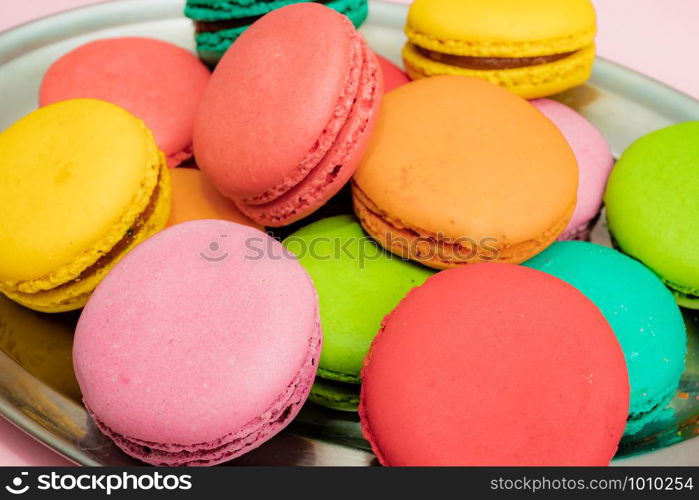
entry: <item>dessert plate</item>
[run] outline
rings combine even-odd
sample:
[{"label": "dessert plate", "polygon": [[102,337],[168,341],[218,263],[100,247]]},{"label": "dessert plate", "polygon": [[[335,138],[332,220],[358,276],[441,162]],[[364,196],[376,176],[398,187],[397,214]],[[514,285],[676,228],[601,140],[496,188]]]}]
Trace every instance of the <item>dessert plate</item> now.
[{"label": "dessert plate", "polygon": [[[29,434],[75,463],[87,465],[138,465],[136,461],[125,455],[95,428],[81,403],[80,393],[72,371],[71,352],[73,331],[78,313],[49,315],[28,311],[0,295],[0,413]],[[118,36],[148,36],[170,41],[190,50],[194,49],[192,23],[182,16],[185,0],[119,0],[71,11],[39,20],[0,34],[0,131],[35,108],[41,77],[51,62],[64,53],[90,40]],[[555,97],[577,109],[597,126],[608,140],[616,158],[635,139],[649,132],[673,123],[699,119],[699,102],[662,84],[607,61],[597,59],[591,80],[585,85]],[[328,410],[308,403],[300,415],[288,429],[258,449],[227,465],[372,465],[376,462],[361,434],[356,415]],[[688,332],[687,366],[676,396],[662,419],[621,443],[614,465],[699,465],[699,439],[691,439],[699,435],[699,311],[683,310]],[[407,6],[370,0],[370,15],[362,30],[373,50],[400,64],[400,50],[405,39],[402,30],[407,11]],[[592,236],[594,242],[610,245],[602,216]],[[576,433],[576,422],[570,422],[570,433]]]}]

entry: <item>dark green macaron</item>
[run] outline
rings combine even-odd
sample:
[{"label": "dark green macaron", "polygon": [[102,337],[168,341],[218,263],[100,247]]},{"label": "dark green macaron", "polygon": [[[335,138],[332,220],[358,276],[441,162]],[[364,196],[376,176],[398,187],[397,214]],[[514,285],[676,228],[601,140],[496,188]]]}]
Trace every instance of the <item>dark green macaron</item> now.
[{"label": "dark green macaron", "polygon": [[[260,17],[267,13],[290,4],[300,3],[309,0],[277,0],[265,1],[243,0],[186,0],[185,15],[194,21],[196,46],[201,59],[211,66],[216,65],[224,53],[239,36],[254,22]],[[319,2],[345,15],[358,27],[365,21],[368,11],[367,0],[328,0]]]}]

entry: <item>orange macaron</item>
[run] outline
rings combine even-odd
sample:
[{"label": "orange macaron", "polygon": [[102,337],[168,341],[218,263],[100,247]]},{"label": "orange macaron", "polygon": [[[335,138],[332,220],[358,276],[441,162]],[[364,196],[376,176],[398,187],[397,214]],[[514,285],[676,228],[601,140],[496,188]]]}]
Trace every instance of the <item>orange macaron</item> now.
[{"label": "orange macaron", "polygon": [[578,172],[573,152],[556,126],[524,99],[483,80],[459,76],[441,76],[416,81],[398,88],[384,97],[376,129],[367,152],[354,177],[353,196],[355,210],[365,230],[388,250],[434,268],[443,269],[481,261],[523,262],[551,244],[567,225],[575,208]]},{"label": "orange macaron", "polygon": [[172,208],[167,227],[188,221],[206,219],[219,219],[250,226],[259,229],[263,229],[263,227],[255,223],[239,211],[234,202],[224,197],[215,189],[198,169],[188,168],[178,168],[170,170],[172,190]]}]

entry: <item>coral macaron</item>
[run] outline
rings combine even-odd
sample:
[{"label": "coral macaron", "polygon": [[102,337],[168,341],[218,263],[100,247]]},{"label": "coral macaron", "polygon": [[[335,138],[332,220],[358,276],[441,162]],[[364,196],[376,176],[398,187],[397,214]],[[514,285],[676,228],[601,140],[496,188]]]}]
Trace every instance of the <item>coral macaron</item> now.
[{"label": "coral macaron", "polygon": [[405,31],[409,40],[402,51],[407,72],[413,79],[443,74],[450,74],[482,78],[499,85],[527,98],[544,97],[581,84],[589,78],[595,54],[594,41],[596,30],[596,20],[594,8],[590,0],[487,0],[416,0],[410,7]]},{"label": "coral macaron", "polygon": [[120,106],[144,121],[152,131],[159,148],[166,154],[169,167],[176,166],[192,157],[192,131],[195,112],[210,76],[208,69],[191,53],[182,48],[161,40],[137,37],[123,37],[93,41],[81,46],[62,56],[53,63],[44,76],[40,89],[39,102],[41,106],[72,98],[91,98],[104,100]]},{"label": "coral macaron", "polygon": [[221,193],[235,200],[242,212],[262,226],[283,226],[300,219],[319,208],[347,182],[355,171],[373,128],[382,91],[382,78],[376,57],[347,18],[320,4],[302,3],[281,8],[266,15],[245,31],[221,60],[206,90],[195,121],[194,134],[194,149],[199,166]]},{"label": "coral macaron", "polygon": [[133,247],[165,226],[170,210],[170,182],[164,155],[158,149],[151,133],[142,122],[124,110],[107,102],[89,99],[74,99],[47,106],[26,116],[0,134],[0,212],[3,218],[0,227],[0,292],[31,309],[47,312],[61,312],[82,307],[96,286],[110,269]]},{"label": "coral macaron", "polygon": [[623,353],[608,323],[594,304],[575,288],[550,275],[520,266],[498,263],[484,263],[438,273],[410,293],[387,318],[373,343],[363,369],[360,410],[363,432],[382,464],[401,466],[425,465],[444,466],[470,465],[513,466],[609,465],[625,427],[629,401],[629,385]]},{"label": "coral macaron", "polygon": [[85,405],[100,429],[128,454],[149,463],[159,465],[211,465],[230,460],[262,444],[284,428],[296,416],[311,387],[322,345],[317,296],[310,278],[294,257],[284,252],[280,243],[256,229],[224,221],[207,220],[184,223],[167,229],[143,243],[117,265],[97,289],[79,318],[73,349],[75,370]]}]

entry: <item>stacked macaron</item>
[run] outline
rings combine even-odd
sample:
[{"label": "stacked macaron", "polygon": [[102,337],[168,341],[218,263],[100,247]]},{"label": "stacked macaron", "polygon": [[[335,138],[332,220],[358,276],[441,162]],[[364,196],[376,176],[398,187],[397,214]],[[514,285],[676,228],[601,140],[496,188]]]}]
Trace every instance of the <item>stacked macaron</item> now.
[{"label": "stacked macaron", "polygon": [[[667,413],[685,367],[686,335],[679,305],[699,309],[699,179],[692,170],[699,160],[699,121],[676,125],[640,138],[615,163],[604,137],[579,113],[555,100],[539,99],[585,82],[594,58],[595,13],[589,0],[517,2],[513,0],[415,0],[406,21],[405,71],[374,52],[356,28],[367,16],[366,0],[297,1],[188,0],[185,13],[195,21],[197,50],[212,72],[192,53],[163,41],[131,37],[92,41],[59,57],[43,76],[38,109],[0,134],[0,293],[36,311],[55,312],[83,308],[72,347],[76,379],[59,383],[79,391],[96,426],[127,454],[154,465],[213,465],[233,459],[271,439],[294,419],[307,399],[332,411],[358,412],[364,435],[383,465],[607,465],[623,436],[642,436]],[[605,202],[614,251],[587,241]],[[1,304],[24,322],[42,323],[3,298]],[[11,321],[9,334],[22,330]]]}]

